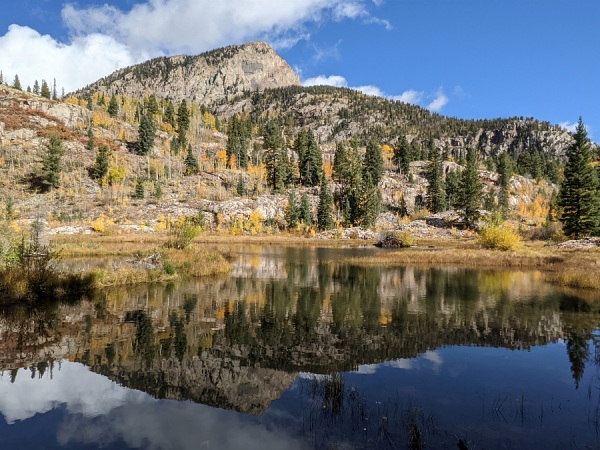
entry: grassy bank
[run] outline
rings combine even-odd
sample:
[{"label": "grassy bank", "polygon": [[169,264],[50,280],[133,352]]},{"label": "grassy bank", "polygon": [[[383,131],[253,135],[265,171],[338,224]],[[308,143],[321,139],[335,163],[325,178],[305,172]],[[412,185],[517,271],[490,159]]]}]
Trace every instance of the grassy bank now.
[{"label": "grassy bank", "polygon": [[539,241],[523,242],[518,249],[511,251],[490,250],[482,248],[475,239],[458,240],[436,239],[419,239],[415,247],[406,249],[390,250],[368,257],[351,258],[350,263],[361,265],[377,265],[388,267],[413,265],[432,266],[441,265],[480,268],[490,268],[524,270],[540,270],[548,282],[567,287],[593,289],[600,289],[600,249],[559,249]]},{"label": "grassy bank", "polygon": [[[414,265],[429,266],[441,265],[480,268],[493,268],[519,270],[541,270],[549,282],[568,287],[595,289],[600,289],[600,250],[579,250],[559,249],[539,241],[523,242],[516,250],[508,251],[485,249],[474,238],[456,239],[441,239],[417,239],[415,246],[407,249],[387,250],[371,256],[348,258],[347,262],[359,265],[376,265],[387,267]],[[351,247],[373,245],[372,241],[354,240],[324,240],[286,234],[250,236],[234,236],[219,234],[204,234],[194,240],[193,246],[185,250],[165,249],[167,236],[159,234],[143,235],[105,236],[63,236],[55,239],[56,246],[65,257],[88,257],[146,255],[160,253],[163,261],[170,261],[175,267],[177,275],[199,276],[227,272],[229,268],[227,246],[233,244],[335,247]],[[162,268],[143,272],[123,269],[121,273],[99,273],[98,279],[101,286],[150,281],[167,281],[175,278]],[[205,244],[216,244],[218,251],[205,248]]]}]

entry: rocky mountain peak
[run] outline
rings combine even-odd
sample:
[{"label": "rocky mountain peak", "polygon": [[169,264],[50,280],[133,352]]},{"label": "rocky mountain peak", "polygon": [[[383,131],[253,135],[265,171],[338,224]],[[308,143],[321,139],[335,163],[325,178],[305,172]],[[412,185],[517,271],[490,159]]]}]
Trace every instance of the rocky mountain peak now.
[{"label": "rocky mountain peak", "polygon": [[251,91],[290,86],[300,86],[300,79],[284,59],[279,56],[270,45],[264,42],[253,42],[238,46],[230,46],[214,50],[195,56],[182,55],[178,56],[156,58],[140,64],[122,69],[77,92],[77,96],[89,93],[102,93],[106,95],[126,95],[139,98],[152,94],[160,98],[168,98],[176,102],[186,100],[209,106],[235,97],[246,91]]}]

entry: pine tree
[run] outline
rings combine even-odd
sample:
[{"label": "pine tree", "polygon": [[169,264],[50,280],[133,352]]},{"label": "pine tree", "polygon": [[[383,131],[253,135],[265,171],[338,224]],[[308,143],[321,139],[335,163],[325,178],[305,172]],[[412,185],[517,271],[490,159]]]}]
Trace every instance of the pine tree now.
[{"label": "pine tree", "polygon": [[380,146],[373,140],[370,140],[367,145],[364,159],[363,170],[363,174],[369,173],[373,185],[377,186],[383,175],[384,170],[383,165],[384,164]]},{"label": "pine tree", "polygon": [[110,100],[109,103],[107,111],[110,117],[115,118],[117,117],[119,110],[119,108],[117,100],[115,95],[112,95]]},{"label": "pine tree", "polygon": [[89,129],[88,127],[87,136],[88,140],[86,145],[86,149],[92,151],[94,150],[95,146],[95,138],[91,126]]},{"label": "pine tree", "polygon": [[144,182],[142,178],[140,176],[136,181],[135,189],[133,197],[137,199],[143,199],[145,196]]},{"label": "pine tree", "polygon": [[[85,99],[87,104],[87,108],[89,111],[93,111],[93,101],[92,97],[90,93],[87,93],[86,97],[85,95]],[[43,88],[44,81],[42,81],[42,86]]]},{"label": "pine tree", "polygon": [[399,143],[394,149],[393,161],[397,166],[401,173],[408,177],[410,166],[410,162],[412,162],[411,148],[404,134],[400,139]]},{"label": "pine tree", "polygon": [[298,161],[301,183],[305,186],[317,186],[321,179],[323,171],[322,166],[322,157],[320,149],[312,131],[308,130],[303,136],[300,132],[298,139],[301,143],[301,147],[298,151],[299,160]]},{"label": "pine tree", "polygon": [[563,224],[565,234],[576,238],[597,233],[600,222],[600,200],[598,190],[598,182],[597,175],[591,164],[592,160],[591,146],[581,116],[574,137],[574,142],[567,151],[567,161],[564,171],[564,180],[559,190],[558,205],[561,209],[559,219]]},{"label": "pine tree", "polygon": [[162,184],[160,181],[156,181],[155,186],[154,198],[161,199],[163,196]]},{"label": "pine tree", "polygon": [[46,81],[44,80],[42,80],[41,92],[41,96],[45,98],[50,99],[51,97],[51,93],[48,85]]},{"label": "pine tree", "polygon": [[58,99],[57,94],[57,85],[56,80],[54,77],[53,83],[52,98],[53,100],[57,100]]},{"label": "pine tree", "polygon": [[157,114],[158,114],[159,108],[158,102],[156,96],[153,94],[151,94],[148,99],[145,106],[146,106],[146,112],[152,117]]},{"label": "pine tree", "polygon": [[64,151],[61,140],[56,136],[51,136],[47,146],[46,144],[47,149],[42,161],[42,167],[39,177],[42,191],[47,192],[54,188],[58,188],[60,185],[60,176],[62,169],[62,162],[61,162]]},{"label": "pine tree", "polygon": [[507,211],[509,206],[510,182],[512,175],[512,162],[510,157],[507,152],[503,152],[498,159],[497,168],[498,175],[499,197],[498,204],[505,214]]},{"label": "pine tree", "polygon": [[39,95],[40,93],[40,86],[37,79],[34,81],[33,92],[34,94]]},{"label": "pine tree", "polygon": [[372,182],[370,173],[368,171],[364,177],[364,188],[360,206],[361,212],[361,226],[364,228],[370,228],[374,226],[376,222],[376,220],[381,208],[381,194],[377,186]]},{"label": "pine tree", "polygon": [[92,170],[92,175],[93,179],[98,180],[101,184],[104,177],[108,176],[109,166],[109,160],[111,152],[109,146],[103,145],[98,148],[98,152],[96,156],[95,163]]},{"label": "pine tree", "polygon": [[178,132],[180,136],[186,134],[189,128],[190,122],[190,113],[185,98],[181,103],[178,109],[177,116]]},{"label": "pine tree", "polygon": [[301,198],[300,213],[300,220],[307,226],[312,226],[312,208],[307,194],[303,193]]},{"label": "pine tree", "polygon": [[238,180],[238,182],[236,187],[236,191],[238,196],[244,196],[246,192],[246,188],[243,175],[241,174],[240,173]]},{"label": "pine tree", "polygon": [[26,91],[29,93],[33,92],[32,91],[30,86],[28,84]]},{"label": "pine tree", "polygon": [[300,211],[298,206],[296,202],[296,194],[293,190],[289,192],[288,201],[284,213],[284,217],[287,223],[288,229],[296,228],[300,219]]},{"label": "pine tree", "polygon": [[284,154],[284,150],[280,148],[269,148],[265,150],[265,163],[267,175],[267,183],[274,193],[278,193],[283,192],[288,176],[287,166],[286,162],[287,158]]},{"label": "pine tree", "polygon": [[446,208],[449,209],[456,207],[459,196],[460,190],[460,172],[456,171],[451,171],[446,174],[446,179],[444,185],[445,194]]},{"label": "pine tree", "polygon": [[152,149],[154,145],[155,130],[153,122],[149,115],[145,114],[141,118],[138,133],[138,140],[136,145],[137,153],[141,155],[145,155],[149,153]]},{"label": "pine tree", "polygon": [[435,151],[430,154],[429,166],[427,172],[427,180],[428,182],[426,200],[427,198],[427,207],[433,214],[445,211],[446,199],[443,178],[443,167],[441,158],[436,149]]},{"label": "pine tree", "polygon": [[194,157],[191,144],[188,146],[187,155],[184,161],[185,167],[185,175],[190,175],[199,173],[199,167],[197,159]]},{"label": "pine tree", "polygon": [[329,190],[326,178],[324,176],[321,183],[320,189],[319,202],[317,212],[317,222],[319,230],[326,230],[330,229],[334,227],[334,222],[332,212],[332,196]]},{"label": "pine tree", "polygon": [[17,76],[16,74],[13,83],[13,88],[18,90],[22,90],[22,87],[19,78],[18,74]]},{"label": "pine tree", "polygon": [[173,129],[175,129],[176,125],[175,115],[174,104],[170,100],[167,104],[164,116],[164,122],[170,124]]},{"label": "pine tree", "polygon": [[282,192],[288,179],[288,160],[284,146],[284,142],[281,131],[281,127],[277,121],[272,121],[267,124],[264,136],[265,156],[265,163],[267,174],[267,183],[273,192]]},{"label": "pine tree", "polygon": [[248,165],[248,148],[250,140],[250,136],[251,128],[245,119],[236,115],[234,115],[229,121],[227,133],[228,137],[226,149],[228,164],[232,155],[233,155],[238,166],[246,169]]},{"label": "pine tree", "polygon": [[462,215],[465,222],[469,227],[474,227],[479,216],[478,208],[480,207],[482,199],[483,186],[478,175],[476,154],[474,149],[470,148],[467,151],[466,168],[462,171],[459,183],[459,189],[458,206],[462,211]]},{"label": "pine tree", "polygon": [[343,185],[345,185],[350,176],[349,172],[350,168],[350,164],[348,152],[342,143],[338,142],[335,149],[333,167],[333,171],[332,176],[335,181]]}]

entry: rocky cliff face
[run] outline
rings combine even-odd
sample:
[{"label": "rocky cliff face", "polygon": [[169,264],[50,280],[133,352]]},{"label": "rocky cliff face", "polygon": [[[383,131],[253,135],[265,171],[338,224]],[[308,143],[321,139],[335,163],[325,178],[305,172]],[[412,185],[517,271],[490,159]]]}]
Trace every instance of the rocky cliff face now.
[{"label": "rocky cliff face", "polygon": [[300,85],[299,77],[281,57],[265,42],[255,42],[239,46],[230,46],[196,56],[181,56],[157,58],[138,65],[122,69],[82,90],[78,94],[99,92],[108,95],[126,95],[139,98],[152,94],[162,98],[168,98],[178,103],[184,99],[209,106],[236,96],[246,91],[253,91],[286,86]]}]

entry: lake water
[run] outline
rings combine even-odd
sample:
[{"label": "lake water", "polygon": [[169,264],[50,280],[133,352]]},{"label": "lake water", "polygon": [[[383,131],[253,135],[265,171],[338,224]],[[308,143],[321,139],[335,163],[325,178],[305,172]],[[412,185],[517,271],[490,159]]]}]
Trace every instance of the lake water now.
[{"label": "lake water", "polygon": [[451,268],[409,268],[355,267],[343,261],[382,250],[374,249],[333,249],[241,246],[231,275],[167,285],[140,286],[103,292],[93,299],[70,304],[49,305],[35,309],[20,308],[0,311],[0,448],[165,449],[327,449],[406,448],[533,449],[600,448],[600,306],[593,292],[563,291],[545,283],[539,273],[480,271]]}]

